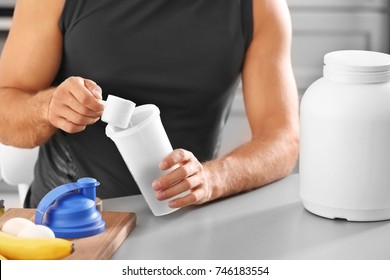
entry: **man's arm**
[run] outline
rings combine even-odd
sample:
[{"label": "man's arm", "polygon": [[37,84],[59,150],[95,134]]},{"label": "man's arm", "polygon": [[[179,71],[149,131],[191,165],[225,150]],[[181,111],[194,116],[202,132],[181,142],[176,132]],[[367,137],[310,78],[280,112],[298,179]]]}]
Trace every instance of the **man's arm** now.
[{"label": "man's arm", "polygon": [[182,166],[171,173],[156,180],[153,185],[158,199],[167,199],[190,188],[191,194],[170,202],[170,207],[179,207],[191,204],[198,204],[259,187],[281,178],[289,174],[296,164],[299,147],[298,95],[292,70],[290,53],[291,45],[291,26],[290,17],[287,5],[284,0],[253,0],[254,10],[254,30],[253,39],[246,55],[243,71],[243,91],[246,111],[252,134],[251,140],[219,159],[201,164],[196,159],[190,152],[183,150],[176,150],[161,162],[160,167],[165,170],[178,163]]},{"label": "man's arm", "polygon": [[0,143],[21,147],[33,147],[43,143],[59,128],[69,132],[81,131],[87,125],[96,121],[101,113],[103,105],[96,101],[102,92],[94,93],[95,89],[99,90],[96,84],[91,81],[74,77],[64,82],[57,88],[49,88],[57,73],[62,58],[62,36],[59,26],[59,20],[64,4],[64,0],[18,0],[16,5],[11,29],[0,59]]},{"label": "man's arm", "polygon": [[220,186],[226,186],[220,195],[226,195],[264,185],[281,178],[290,173],[294,167],[297,161],[299,137],[298,98],[296,86],[291,65],[290,51],[291,47],[291,28],[290,17],[285,0],[253,0],[254,8],[254,37],[246,56],[243,72],[243,90],[246,112],[253,137],[250,142],[243,145],[215,163],[211,162],[212,169],[221,170],[215,174],[231,174],[229,179],[225,180],[225,175],[216,177],[221,181]]}]

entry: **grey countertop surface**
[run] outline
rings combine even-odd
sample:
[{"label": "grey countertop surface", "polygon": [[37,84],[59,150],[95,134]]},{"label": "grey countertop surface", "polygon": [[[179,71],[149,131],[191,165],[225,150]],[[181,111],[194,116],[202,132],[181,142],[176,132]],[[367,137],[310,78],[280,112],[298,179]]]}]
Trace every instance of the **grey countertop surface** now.
[{"label": "grey countertop surface", "polygon": [[194,206],[186,207],[166,216],[156,217],[152,214],[142,196],[124,197],[104,200],[103,204],[106,211],[124,211],[137,213],[137,225],[113,256],[112,259],[130,259],[145,260],[149,259],[216,260],[248,260],[252,259],[285,260],[295,259],[299,260],[324,259],[338,260],[343,259],[390,259],[390,221],[372,222],[350,222],[343,220],[331,220],[314,215],[305,210],[299,198],[299,174],[293,174],[286,178],[264,187],[248,192],[200,206]]}]

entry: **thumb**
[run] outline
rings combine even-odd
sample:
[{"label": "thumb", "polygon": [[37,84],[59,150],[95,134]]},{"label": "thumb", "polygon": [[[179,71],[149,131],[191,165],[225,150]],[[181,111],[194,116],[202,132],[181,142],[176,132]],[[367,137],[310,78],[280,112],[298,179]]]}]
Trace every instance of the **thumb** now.
[{"label": "thumb", "polygon": [[84,79],[84,84],[85,86],[96,98],[101,100],[102,98],[102,89],[93,81],[88,79]]}]

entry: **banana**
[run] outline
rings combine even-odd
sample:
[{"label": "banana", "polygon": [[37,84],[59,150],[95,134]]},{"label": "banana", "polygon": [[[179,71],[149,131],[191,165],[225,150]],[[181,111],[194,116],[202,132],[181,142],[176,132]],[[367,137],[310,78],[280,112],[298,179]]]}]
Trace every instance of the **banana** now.
[{"label": "banana", "polygon": [[0,260],[7,260],[7,258],[3,257],[5,256],[0,255]]},{"label": "banana", "polygon": [[0,231],[0,255],[4,255],[3,256],[8,259],[23,260],[46,260],[61,259],[71,254],[74,250],[73,242],[65,239],[57,238],[26,238],[13,236]]}]

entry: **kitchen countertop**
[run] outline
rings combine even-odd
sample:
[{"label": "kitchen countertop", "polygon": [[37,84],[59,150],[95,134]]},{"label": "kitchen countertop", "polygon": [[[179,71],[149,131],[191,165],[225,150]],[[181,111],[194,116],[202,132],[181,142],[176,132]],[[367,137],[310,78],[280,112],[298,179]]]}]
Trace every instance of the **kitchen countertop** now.
[{"label": "kitchen countertop", "polygon": [[137,213],[137,225],[113,256],[112,259],[184,259],[210,260],[249,259],[287,260],[292,259],[300,260],[305,259],[390,259],[390,221],[372,222],[350,222],[343,220],[331,220],[314,215],[305,210],[299,198],[299,174],[293,174],[288,177],[262,188],[204,205],[186,207],[166,216],[156,217],[152,214],[142,196],[124,197],[104,200],[103,204],[106,211],[127,211]]}]

